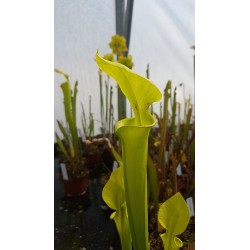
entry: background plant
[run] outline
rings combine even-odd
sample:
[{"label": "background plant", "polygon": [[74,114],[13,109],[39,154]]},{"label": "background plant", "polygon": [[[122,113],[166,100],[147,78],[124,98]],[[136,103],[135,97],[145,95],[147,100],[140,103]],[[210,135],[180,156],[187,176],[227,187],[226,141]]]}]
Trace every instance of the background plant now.
[{"label": "background plant", "polygon": [[[177,86],[172,91],[172,82],[168,81],[164,90],[163,111],[159,115],[155,113],[154,114],[157,119],[158,127],[156,134],[151,134],[151,144],[155,144],[155,149],[158,154],[157,158],[152,154],[151,154],[158,174],[159,198],[161,202],[165,200],[172,195],[180,191],[184,192],[186,196],[191,193],[194,187],[194,180],[193,176],[194,172],[194,149],[195,127],[195,123],[192,117],[193,108],[190,99],[185,100],[183,117],[181,120],[181,104],[177,102]],[[184,170],[185,174],[180,174],[177,177],[177,168]]]},{"label": "background plant", "polygon": [[[105,89],[103,85],[103,79],[102,72],[103,71],[99,70],[99,80],[100,100],[100,107],[101,127],[101,131],[103,135],[103,137],[107,137],[111,139],[113,132],[114,120],[114,116],[113,111],[114,113],[113,100],[113,88],[109,83],[109,75],[105,81]],[[109,54],[105,57],[112,61],[113,59],[113,54]]]},{"label": "background plant", "polygon": [[[186,198],[192,196],[194,201],[194,195],[195,181],[194,177],[195,165],[195,124],[193,116],[193,107],[190,101],[190,98],[184,100],[184,109],[181,109],[181,104],[177,102],[177,86],[172,90],[172,82],[168,81],[164,90],[163,106],[160,102],[160,115],[153,112],[157,120],[158,127],[154,128],[150,133],[149,142],[148,170],[149,176],[149,202],[150,228],[155,228],[155,221],[157,218],[160,204],[179,192]],[[192,228],[189,240],[193,241],[195,240],[191,238],[194,233]],[[181,83],[178,87],[182,87]],[[183,110],[183,115],[180,114]]]},{"label": "background plant", "polygon": [[59,148],[63,155],[65,160],[67,169],[69,174],[74,177],[81,175],[83,170],[83,165],[82,146],[80,141],[77,127],[76,112],[76,101],[77,95],[78,89],[77,91],[78,82],[76,81],[74,85],[74,89],[71,91],[71,86],[69,76],[65,73],[58,69],[55,69],[55,73],[56,72],[64,76],[66,81],[61,84],[61,88],[63,93],[64,99],[64,107],[66,123],[66,127],[65,129],[61,122],[57,120],[58,125],[61,132],[63,136],[62,140],[56,132],[55,134],[56,138]]},{"label": "background plant", "polygon": [[[122,156],[120,163],[119,171],[123,171],[120,175],[121,180],[118,180],[118,170],[116,170],[116,174],[112,174],[103,191],[103,199],[116,211],[112,218],[116,218],[116,223],[122,243],[123,249],[131,249],[123,234],[119,225],[121,225],[121,217],[116,217],[116,213],[120,211],[125,206],[123,212],[127,210],[129,226],[132,239],[133,249],[149,249],[148,232],[148,210],[147,175],[147,164],[148,158],[147,154],[148,146],[148,137],[150,129],[154,126],[155,121],[148,108],[152,102],[157,101],[161,98],[161,92],[151,82],[128,69],[120,64],[108,61],[102,58],[97,53],[96,60],[99,67],[109,75],[113,77],[119,84],[121,89],[130,102],[135,116],[134,118],[128,118],[118,121],[116,124],[115,130],[120,139],[122,147]],[[176,216],[171,222],[172,226],[176,227],[175,223],[179,223]],[[172,249],[169,244],[164,244],[168,250]],[[115,190],[121,191],[115,194],[111,187],[112,185]],[[172,204],[178,206],[178,200]],[[166,211],[164,215],[171,216]],[[125,201],[122,197],[125,192]],[[184,209],[188,210],[186,203]],[[124,180],[124,193],[123,190],[123,178]],[[128,244],[127,248],[123,247]],[[125,217],[125,212],[122,213]],[[129,234],[128,230],[125,231]]]},{"label": "background plant", "polygon": [[81,102],[82,114],[81,120],[82,124],[82,128],[84,135],[84,139],[87,139],[92,140],[92,139],[94,136],[94,123],[95,125],[94,119],[94,115],[91,109],[91,96],[89,96],[89,115],[87,120],[86,115],[84,107],[82,103]]}]

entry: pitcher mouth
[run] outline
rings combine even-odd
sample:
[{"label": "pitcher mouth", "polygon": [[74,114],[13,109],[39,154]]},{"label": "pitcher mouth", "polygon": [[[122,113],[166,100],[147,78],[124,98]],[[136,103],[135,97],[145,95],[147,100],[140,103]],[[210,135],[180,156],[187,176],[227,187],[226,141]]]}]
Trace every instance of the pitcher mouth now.
[{"label": "pitcher mouth", "polygon": [[153,116],[151,116],[151,120],[148,124],[144,125],[140,125],[136,124],[135,118],[126,118],[117,122],[116,121],[115,130],[116,132],[119,128],[124,127],[132,127],[145,128],[149,127],[147,128],[152,128],[156,123],[156,121]]},{"label": "pitcher mouth", "polygon": [[179,248],[183,246],[183,243],[178,237],[174,237],[174,241],[177,247],[179,247]]}]

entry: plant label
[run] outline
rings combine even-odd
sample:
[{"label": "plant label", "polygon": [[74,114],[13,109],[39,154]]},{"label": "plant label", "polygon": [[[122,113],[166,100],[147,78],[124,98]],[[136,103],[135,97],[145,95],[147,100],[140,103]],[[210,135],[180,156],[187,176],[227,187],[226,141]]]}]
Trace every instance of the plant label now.
[{"label": "plant label", "polygon": [[60,164],[60,165],[62,173],[63,179],[65,180],[69,180],[67,172],[66,165],[63,163]]},{"label": "plant label", "polygon": [[167,163],[169,160],[169,153],[166,149],[165,154],[165,162]]},{"label": "plant label", "polygon": [[186,200],[190,213],[190,217],[194,216],[194,211],[193,198],[191,197],[187,198]]},{"label": "plant label", "polygon": [[192,137],[192,133],[193,134],[192,130],[189,130],[188,133],[188,139],[189,141]]},{"label": "plant label", "polygon": [[113,167],[113,171],[118,167],[118,163],[115,161],[114,160]]},{"label": "plant label", "polygon": [[181,164],[179,163],[176,169],[176,172],[178,176],[181,176],[182,174]]}]

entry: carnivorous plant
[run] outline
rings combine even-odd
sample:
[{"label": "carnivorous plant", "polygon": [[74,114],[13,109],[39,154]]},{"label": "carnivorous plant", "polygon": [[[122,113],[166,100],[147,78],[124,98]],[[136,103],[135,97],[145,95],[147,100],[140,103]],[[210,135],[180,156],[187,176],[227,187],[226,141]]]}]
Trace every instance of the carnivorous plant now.
[{"label": "carnivorous plant", "polygon": [[[117,211],[110,216],[115,220],[120,237],[123,250],[132,250],[131,239],[134,250],[149,250],[150,246],[148,236],[148,203],[147,180],[148,144],[148,138],[150,130],[156,122],[149,110],[149,106],[154,102],[158,101],[162,98],[162,94],[156,86],[147,79],[137,74],[128,68],[116,62],[111,62],[102,58],[97,52],[96,57],[96,61],[100,69],[115,79],[124,95],[126,96],[130,103],[134,114],[134,118],[126,118],[117,122],[115,126],[115,133],[119,136],[122,149],[122,157],[118,160],[120,167],[113,172],[109,180],[103,190],[103,200],[113,209]],[[172,248],[166,248],[164,249],[172,250]],[[123,235],[127,234],[127,238]]]}]

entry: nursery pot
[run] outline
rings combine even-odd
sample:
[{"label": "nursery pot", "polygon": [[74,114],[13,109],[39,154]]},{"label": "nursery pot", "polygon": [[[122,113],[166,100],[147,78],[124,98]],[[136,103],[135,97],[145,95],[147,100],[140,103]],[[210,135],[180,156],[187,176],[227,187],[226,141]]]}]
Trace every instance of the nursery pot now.
[{"label": "nursery pot", "polygon": [[64,192],[66,196],[78,196],[82,195],[86,193],[88,188],[88,176],[87,174],[84,176],[79,178],[68,180],[62,180],[63,184]]}]

